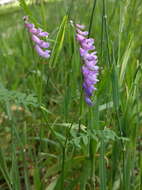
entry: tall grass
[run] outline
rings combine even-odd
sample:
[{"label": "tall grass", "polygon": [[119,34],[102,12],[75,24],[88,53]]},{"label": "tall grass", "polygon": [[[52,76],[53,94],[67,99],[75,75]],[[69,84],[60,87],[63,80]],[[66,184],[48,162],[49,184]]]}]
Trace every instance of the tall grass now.
[{"label": "tall grass", "polygon": [[[120,0],[104,0],[100,1],[90,0],[66,1],[68,0],[43,2],[36,4],[33,0],[31,5],[26,5],[24,0],[20,0],[21,4],[21,8],[9,12],[4,11],[0,16],[0,92],[0,146],[0,189],[3,190],[32,190],[131,190],[142,190],[142,163],[141,148],[142,132],[141,128],[142,122],[142,109],[141,98],[142,90],[141,85],[142,79],[141,54],[142,50],[141,46],[142,28],[141,24],[142,10],[141,0],[128,0],[124,1]],[[98,54],[100,71],[99,72],[99,82],[97,85],[97,91],[94,98],[95,104],[92,108],[89,108],[84,101],[84,95],[82,89],[81,59],[79,53],[79,48],[75,38],[75,28],[70,24],[70,20],[79,23],[85,24],[89,32],[89,36],[95,39],[95,43]],[[49,40],[51,44],[52,53],[50,59],[46,60],[39,58],[34,50],[27,31],[25,30],[22,18],[25,14],[29,15],[32,22],[50,32]]]}]

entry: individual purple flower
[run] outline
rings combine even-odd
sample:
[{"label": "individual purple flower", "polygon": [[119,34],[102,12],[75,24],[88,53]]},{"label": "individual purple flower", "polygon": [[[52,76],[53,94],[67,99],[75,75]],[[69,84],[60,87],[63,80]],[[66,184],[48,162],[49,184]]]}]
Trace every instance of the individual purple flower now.
[{"label": "individual purple flower", "polygon": [[38,37],[48,37],[49,33],[41,31],[40,33],[39,31],[38,35],[37,33]]},{"label": "individual purple flower", "polygon": [[23,19],[25,23],[25,26],[28,30],[31,35],[31,38],[34,43],[35,43],[35,49],[39,56],[40,56],[44,58],[49,58],[50,56],[50,50],[46,49],[49,48],[50,44],[48,42],[44,41],[44,39],[42,38],[48,37],[49,33],[44,31],[40,28],[36,28],[34,24],[30,23],[29,24],[28,16],[24,16]]},{"label": "individual purple flower", "polygon": [[76,24],[77,30],[78,28],[81,29],[85,29],[85,25]]},{"label": "individual purple flower", "polygon": [[35,35],[32,35],[32,42],[33,40],[36,44],[40,45],[41,44],[41,40]]},{"label": "individual purple flower", "polygon": [[88,31],[82,31],[79,29],[77,29],[77,33],[81,35],[86,36],[88,35]]},{"label": "individual purple flower", "polygon": [[99,73],[99,68],[97,65],[98,59],[96,54],[98,53],[95,50],[94,39],[92,38],[88,38],[88,31],[84,31],[85,27],[84,25],[76,24],[76,29],[77,35],[76,33],[76,38],[80,45],[80,56],[82,57],[83,61],[82,72],[84,80],[83,84],[83,88],[85,93],[85,99],[86,103],[90,106],[92,106],[94,105],[91,99],[91,98],[93,94],[97,89],[93,86],[99,81],[97,77]]},{"label": "individual purple flower", "polygon": [[44,51],[39,45],[35,45],[35,49],[40,56],[45,58],[49,58],[50,56],[50,50],[46,50]]},{"label": "individual purple flower", "polygon": [[[38,34],[38,29],[37,29],[33,27],[29,29],[29,32],[36,35]],[[27,26],[27,28],[28,28],[28,27]]]},{"label": "individual purple flower", "polygon": [[41,40],[40,44],[39,44],[41,48],[49,48],[50,44],[49,43],[42,40]]}]

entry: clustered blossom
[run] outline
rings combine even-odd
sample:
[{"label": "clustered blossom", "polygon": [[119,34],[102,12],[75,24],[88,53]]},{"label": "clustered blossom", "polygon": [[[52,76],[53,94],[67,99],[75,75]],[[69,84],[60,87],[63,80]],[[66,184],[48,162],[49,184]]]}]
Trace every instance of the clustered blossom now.
[{"label": "clustered blossom", "polygon": [[25,24],[25,26],[28,30],[30,32],[32,41],[36,44],[35,45],[34,47],[37,52],[39,55],[40,56],[45,58],[49,58],[50,56],[50,50],[48,50],[49,46],[50,46],[49,43],[44,40],[42,40],[46,37],[48,37],[49,33],[45,32],[40,28],[37,29],[34,24],[30,23],[29,24],[28,17],[29,16],[25,16],[23,17]]},{"label": "clustered blossom", "polygon": [[97,79],[99,67],[97,65],[98,60],[97,57],[94,44],[94,39],[92,38],[88,38],[88,32],[83,30],[85,29],[85,27],[84,25],[76,24],[76,29],[77,35],[76,33],[76,38],[80,45],[80,54],[83,60],[83,64],[82,68],[83,78],[84,78],[83,87],[85,94],[85,100],[88,105],[91,106],[93,105],[93,103],[91,99],[91,97],[96,89],[94,86],[99,80]]}]

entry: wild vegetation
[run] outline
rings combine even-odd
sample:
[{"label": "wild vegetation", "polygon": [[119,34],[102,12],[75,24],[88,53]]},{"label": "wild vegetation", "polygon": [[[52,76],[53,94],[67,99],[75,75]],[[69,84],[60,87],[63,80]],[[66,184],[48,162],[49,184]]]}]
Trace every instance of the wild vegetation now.
[{"label": "wild vegetation", "polygon": [[[29,5],[26,0],[19,0],[20,7],[10,8],[5,9],[0,7],[1,11],[0,16],[0,120],[0,190],[142,190],[142,106],[141,102],[142,98],[142,26],[141,22],[142,14],[142,5],[141,0],[75,0],[41,1],[35,2],[31,0]],[[93,96],[94,106],[87,105],[84,99],[84,91],[82,88],[83,78],[81,68],[83,61],[79,53],[79,44],[76,39],[76,31],[72,22],[85,25],[90,37],[95,39],[95,45],[97,53],[99,70],[99,81],[96,85],[97,89]],[[23,16],[28,15],[30,22],[50,33],[47,40],[50,44],[51,55],[48,59],[40,57],[33,48],[34,44],[31,40],[31,37],[24,25]]]}]

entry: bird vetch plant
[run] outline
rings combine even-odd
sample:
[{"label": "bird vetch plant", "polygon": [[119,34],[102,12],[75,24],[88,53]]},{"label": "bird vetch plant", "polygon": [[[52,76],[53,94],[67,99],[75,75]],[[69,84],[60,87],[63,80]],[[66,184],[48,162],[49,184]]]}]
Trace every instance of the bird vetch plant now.
[{"label": "bird vetch plant", "polygon": [[84,31],[85,27],[84,25],[76,24],[76,29],[77,35],[76,33],[76,38],[80,45],[80,56],[82,57],[83,61],[82,72],[84,80],[83,84],[83,88],[85,93],[85,99],[86,103],[90,106],[93,106],[94,104],[91,99],[92,95],[93,97],[93,92],[97,90],[96,89],[94,86],[99,80],[97,79],[99,67],[97,65],[98,59],[96,54],[98,53],[95,51],[94,40],[93,38],[89,38],[88,35],[89,35],[88,31]]},{"label": "bird vetch plant", "polygon": [[34,24],[30,23],[29,20],[28,16],[24,16],[23,19],[25,23],[25,26],[28,30],[31,35],[31,38],[32,40],[35,44],[35,49],[39,55],[40,56],[44,58],[49,58],[50,56],[50,52],[52,51],[48,50],[48,49],[50,45],[49,43],[42,39],[46,38],[45,37],[47,38],[49,34],[49,33],[44,31],[40,28],[37,29]]}]

